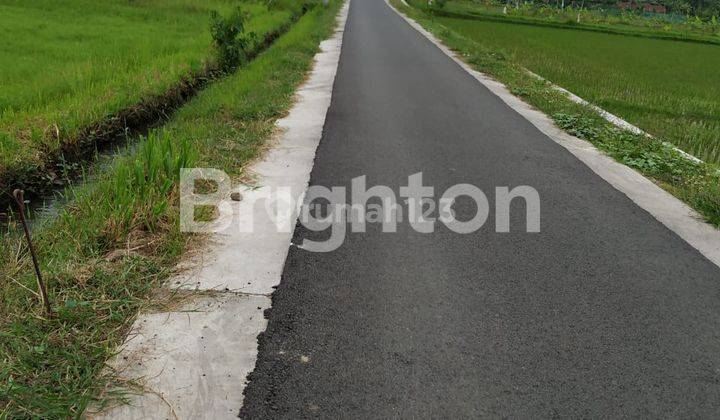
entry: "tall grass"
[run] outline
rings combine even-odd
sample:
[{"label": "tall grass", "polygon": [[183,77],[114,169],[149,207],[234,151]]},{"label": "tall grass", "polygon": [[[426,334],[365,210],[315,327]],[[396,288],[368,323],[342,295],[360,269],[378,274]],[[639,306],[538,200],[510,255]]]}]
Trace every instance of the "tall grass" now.
[{"label": "tall grass", "polygon": [[561,86],[654,134],[668,140],[688,152],[713,163],[720,163],[720,71],[720,45],[688,43],[580,31],[503,23],[444,18],[438,18],[438,23],[447,26],[484,47],[502,52],[505,56]]},{"label": "tall grass", "polygon": [[273,132],[275,120],[283,115],[292,103],[294,90],[303,80],[321,40],[329,36],[340,1],[332,1],[329,8],[316,7],[304,16],[266,51],[232,75],[209,86],[176,113],[165,127],[153,129],[133,152],[116,160],[96,181],[76,190],[73,199],[58,218],[34,229],[35,239],[56,317],[43,320],[33,292],[32,268],[24,242],[13,235],[5,236],[0,243],[0,370],[0,417],[68,418],[80,415],[92,401],[101,406],[109,397],[100,393],[111,378],[101,375],[104,363],[121,341],[139,308],[147,304],[152,292],[162,282],[188,242],[198,238],[180,234],[178,223],[178,176],[180,167],[201,166],[217,167],[238,176],[247,162],[259,155],[263,144]]}]

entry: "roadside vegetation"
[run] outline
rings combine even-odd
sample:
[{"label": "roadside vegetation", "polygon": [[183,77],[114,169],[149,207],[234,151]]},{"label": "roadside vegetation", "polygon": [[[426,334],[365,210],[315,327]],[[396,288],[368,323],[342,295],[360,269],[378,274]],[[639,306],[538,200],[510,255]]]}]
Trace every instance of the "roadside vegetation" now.
[{"label": "roadside vegetation", "polygon": [[[180,234],[178,223],[178,175],[181,167],[205,166],[221,168],[234,176],[240,176],[245,165],[261,153],[264,143],[274,133],[275,121],[291,107],[294,89],[304,80],[320,41],[331,34],[340,2],[332,0],[327,8],[312,1],[303,3],[309,10],[283,35],[265,51],[230,75],[211,84],[175,113],[164,126],[151,129],[135,148],[117,159],[92,182],[70,191],[70,200],[57,217],[35,226],[33,233],[55,316],[44,317],[36,295],[32,265],[26,244],[19,235],[17,226],[11,224],[0,242],[0,391],[0,418],[66,418],[80,416],[90,404],[101,407],[118,396],[103,392],[112,381],[112,375],[103,373],[104,364],[121,342],[140,308],[152,304],[158,289],[184,250],[199,237]],[[264,16],[289,15],[288,8],[296,8],[301,3],[288,1],[279,5],[274,2]],[[239,36],[249,35],[249,30],[269,30],[273,25],[258,26],[251,20]],[[210,44],[208,32],[209,20],[207,16],[197,34]],[[193,3],[182,7],[202,7]]]},{"label": "roadside vegetation", "polygon": [[242,2],[235,0],[213,0],[111,1],[73,0],[60,2],[48,0],[27,1],[0,0],[0,32],[4,41],[0,53],[0,193],[4,198],[16,187],[26,188],[31,193],[64,181],[64,172],[74,164],[79,150],[118,134],[135,120],[152,123],[165,117],[211,75],[216,66],[211,49],[211,34],[208,28],[211,12],[229,15],[239,4],[246,16],[245,29],[258,35],[255,42],[261,42],[263,36],[288,24],[294,11],[280,7],[268,8],[264,2]]},{"label": "roadside vegetation", "polygon": [[[716,227],[720,227],[720,172],[718,148],[720,128],[719,79],[713,79],[717,73],[704,67],[703,60],[714,60],[707,54],[682,63],[673,59],[673,54],[685,55],[673,46],[673,42],[624,37],[620,43],[615,35],[592,34],[555,29],[536,28],[532,30],[555,31],[560,34],[529,34],[525,26],[506,24],[508,28],[489,30],[484,27],[488,23],[438,17],[423,10],[404,6],[399,0],[391,0],[394,6],[416,20],[464,57],[466,62],[503,83],[515,94],[553,118],[557,124],[571,134],[587,140],[612,157],[651,178],[659,185],[686,202]],[[531,70],[624,118],[657,136],[653,139],[616,128],[588,107],[574,103],[547,83],[531,76],[526,70],[526,63],[537,63]],[[643,73],[644,61],[652,61],[655,53],[668,60],[669,74],[658,69],[658,77]],[[685,146],[688,151],[713,161],[699,164],[694,163],[675,150],[666,140]],[[598,45],[583,43],[584,36],[611,36],[611,40],[595,40]],[[646,55],[634,42],[652,42],[660,45],[643,46],[654,50]],[[682,44],[682,48],[696,47],[719,48],[712,45]],[[674,82],[669,73],[688,76]],[[628,61],[633,52],[639,55],[634,64]],[[626,42],[630,45],[631,52],[622,52]],[[561,44],[552,47],[550,39]],[[563,53],[563,46],[571,50]],[[597,68],[610,72],[609,76]],[[584,47],[572,46],[576,42]],[[521,46],[521,39],[528,47]]]}]

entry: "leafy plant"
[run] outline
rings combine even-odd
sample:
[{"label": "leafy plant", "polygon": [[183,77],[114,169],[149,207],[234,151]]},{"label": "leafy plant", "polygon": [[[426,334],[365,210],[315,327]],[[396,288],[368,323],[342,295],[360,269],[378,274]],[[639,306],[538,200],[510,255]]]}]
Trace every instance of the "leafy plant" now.
[{"label": "leafy plant", "polygon": [[599,132],[595,121],[587,117],[580,116],[563,113],[557,113],[552,116],[553,118],[558,125],[570,134],[583,139],[591,140],[595,140],[599,137]]},{"label": "leafy plant", "polygon": [[218,62],[222,70],[231,70],[244,63],[247,59],[247,53],[248,47],[256,37],[254,33],[245,33],[245,24],[247,17],[246,13],[240,8],[236,8],[230,16],[224,18],[214,11],[211,14],[211,33],[216,51]]}]

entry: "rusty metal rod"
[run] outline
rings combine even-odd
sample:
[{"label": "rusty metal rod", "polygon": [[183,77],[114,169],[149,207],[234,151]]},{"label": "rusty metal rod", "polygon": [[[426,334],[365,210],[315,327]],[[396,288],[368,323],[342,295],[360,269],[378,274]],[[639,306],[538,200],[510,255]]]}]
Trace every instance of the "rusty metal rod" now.
[{"label": "rusty metal rod", "polygon": [[17,189],[12,193],[19,209],[19,214],[20,218],[28,244],[37,277],[38,288],[42,304],[43,304],[46,315],[51,317],[52,311],[45,284],[43,280],[40,268],[35,250],[26,218],[25,217],[24,190]]}]

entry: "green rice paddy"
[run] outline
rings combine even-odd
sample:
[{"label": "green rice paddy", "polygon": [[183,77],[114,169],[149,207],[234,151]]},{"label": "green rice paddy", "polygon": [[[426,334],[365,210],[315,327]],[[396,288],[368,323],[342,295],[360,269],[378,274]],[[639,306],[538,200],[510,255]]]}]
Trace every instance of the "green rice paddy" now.
[{"label": "green rice paddy", "polygon": [[595,104],[709,162],[720,163],[720,71],[720,46],[716,45],[646,38],[530,25],[449,18],[436,18],[439,23],[491,50],[501,51],[506,57]]},{"label": "green rice paddy", "polygon": [[0,165],[0,174],[42,164],[47,155],[57,151],[63,142],[72,142],[82,129],[150,96],[162,94],[192,72],[201,70],[211,55],[210,14],[213,10],[225,15],[239,5],[248,13],[247,30],[260,36],[287,23],[292,14],[289,10],[269,10],[265,3],[234,0],[68,0],[60,2],[49,0],[20,1],[16,0],[0,0]]}]

